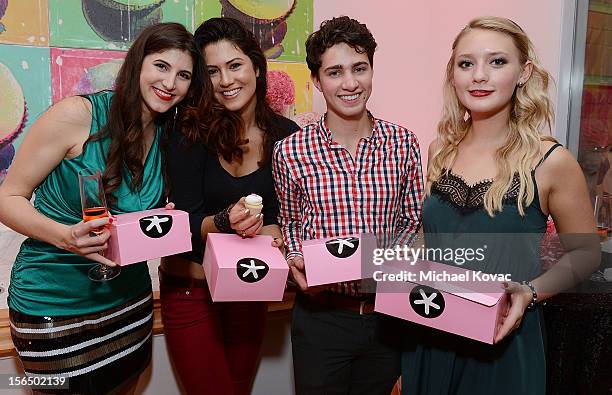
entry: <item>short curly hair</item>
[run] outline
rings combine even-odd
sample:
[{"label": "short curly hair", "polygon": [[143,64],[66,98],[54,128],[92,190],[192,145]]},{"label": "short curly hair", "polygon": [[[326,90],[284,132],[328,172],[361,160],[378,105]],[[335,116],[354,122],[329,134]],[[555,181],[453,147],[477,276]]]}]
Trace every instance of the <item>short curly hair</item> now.
[{"label": "short curly hair", "polygon": [[374,54],[377,44],[372,34],[365,24],[363,24],[358,21],[347,16],[340,16],[322,22],[318,31],[312,32],[306,41],[306,50],[307,54],[306,59],[309,70],[313,76],[317,76],[321,65],[321,57],[326,50],[339,43],[345,43],[354,49],[359,53],[366,53],[372,67]]}]

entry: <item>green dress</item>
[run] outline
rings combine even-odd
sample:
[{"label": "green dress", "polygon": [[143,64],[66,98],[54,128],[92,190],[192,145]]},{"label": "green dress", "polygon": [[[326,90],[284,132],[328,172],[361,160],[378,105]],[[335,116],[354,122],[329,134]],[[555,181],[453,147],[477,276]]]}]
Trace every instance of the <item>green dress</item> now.
[{"label": "green dress", "polygon": [[[120,275],[111,281],[93,282],[88,277],[88,270],[98,263],[44,242],[28,238],[23,242],[12,269],[8,300],[10,309],[33,316],[64,316],[89,314],[119,306],[151,290],[151,282],[146,261],[123,267]],[[52,171],[35,191],[34,207],[42,214],[60,223],[71,225],[82,220],[77,172],[84,168],[96,168],[103,172],[111,139],[106,138],[88,143],[81,155],[75,158],[64,160]],[[114,193],[117,199],[108,209],[113,215],[159,207],[163,194],[163,183],[161,153],[159,149],[160,129],[157,132],[145,163],[144,177],[141,188],[137,191],[131,191],[128,184],[130,179],[128,174]],[[92,103],[92,122],[90,134],[97,132],[106,124],[113,92],[105,91],[85,97]]]},{"label": "green dress", "polygon": [[[405,348],[402,355],[402,394],[444,395],[449,394],[489,395],[546,394],[546,371],[543,334],[539,310],[527,310],[520,327],[500,343],[490,345],[422,326],[408,323]],[[491,218],[485,211],[482,198],[490,186],[492,181],[484,181],[472,186],[467,185],[463,179],[449,172],[433,185],[431,194],[425,199],[423,207],[423,225],[428,248],[439,246],[454,248],[465,247],[476,248],[486,246],[486,260],[466,262],[464,267],[489,273],[511,274],[513,281],[530,280],[540,275],[540,241],[546,229],[547,217],[541,209],[533,170],[531,179],[534,184],[535,194],[533,201],[525,210],[524,218],[520,216],[516,204],[519,182],[516,176],[504,200],[503,210]],[[558,146],[550,149],[540,163]]]}]

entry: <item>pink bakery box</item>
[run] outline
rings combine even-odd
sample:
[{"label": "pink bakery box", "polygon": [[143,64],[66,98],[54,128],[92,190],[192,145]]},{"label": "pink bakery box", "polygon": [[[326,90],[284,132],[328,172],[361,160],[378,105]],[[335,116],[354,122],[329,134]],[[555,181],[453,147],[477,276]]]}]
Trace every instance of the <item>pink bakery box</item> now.
[{"label": "pink bakery box", "polygon": [[114,215],[113,222],[110,227],[111,234],[105,256],[122,266],[157,258],[177,254],[191,250],[191,236],[189,224],[188,213],[180,210],[169,210],[161,208],[124,214]]},{"label": "pink bakery box", "polygon": [[209,233],[207,237],[203,266],[211,296],[214,302],[227,301],[282,301],[289,269],[285,259],[279,249],[271,245],[273,237],[265,235],[260,235],[250,238],[243,238],[235,234]]},{"label": "pink bakery box", "polygon": [[303,241],[302,246],[307,284],[313,286],[347,281],[358,280],[368,277],[362,269],[362,256],[364,252],[375,247],[375,240],[373,235],[367,234],[351,235],[343,237],[337,237],[317,239]]},{"label": "pink bakery box", "polygon": [[[509,299],[498,281],[483,282],[473,281],[475,272],[462,268],[429,261],[417,260],[414,266],[405,264],[401,267],[393,264],[385,264],[385,273],[399,273],[401,269],[415,274],[414,282],[406,280],[400,284],[389,281],[378,281],[375,302],[375,311],[433,328],[486,343],[492,344],[500,324],[501,318],[509,306]],[[433,272],[440,274],[445,272],[451,275],[464,276],[467,281],[432,281],[428,278],[422,280],[420,273]]]}]

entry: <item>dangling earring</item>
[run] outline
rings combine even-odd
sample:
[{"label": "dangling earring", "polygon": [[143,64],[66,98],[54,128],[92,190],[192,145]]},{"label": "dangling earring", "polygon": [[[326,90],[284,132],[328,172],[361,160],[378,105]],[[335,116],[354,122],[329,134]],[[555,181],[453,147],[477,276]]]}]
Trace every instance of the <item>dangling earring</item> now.
[{"label": "dangling earring", "polygon": [[173,123],[172,130],[174,130],[176,126],[176,120],[178,113],[178,106],[175,106],[175,113],[173,119]]}]

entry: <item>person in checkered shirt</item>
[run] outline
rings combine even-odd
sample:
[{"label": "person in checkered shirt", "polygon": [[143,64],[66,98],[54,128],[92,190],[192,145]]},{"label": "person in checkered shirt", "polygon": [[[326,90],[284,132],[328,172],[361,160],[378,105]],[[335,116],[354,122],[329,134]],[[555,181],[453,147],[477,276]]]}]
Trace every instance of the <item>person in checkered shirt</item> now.
[{"label": "person in checkered shirt", "polygon": [[377,237],[379,247],[388,248],[409,243],[420,227],[423,186],[419,146],[415,135],[403,127],[374,117],[366,108],[372,90],[373,56],[377,44],[367,27],[356,20],[343,16],[323,22],[319,30],[310,35],[306,43],[307,61],[313,83],[326,100],[327,111],[318,122],[309,125],[276,144],[273,154],[273,172],[280,206],[279,215],[291,276],[299,288],[293,313],[292,334],[295,385],[297,394],[389,394],[400,373],[400,358],[396,339],[400,322],[373,312],[373,295],[362,293],[359,282],[334,284],[313,289],[307,287],[302,250],[302,240],[370,233]]}]

